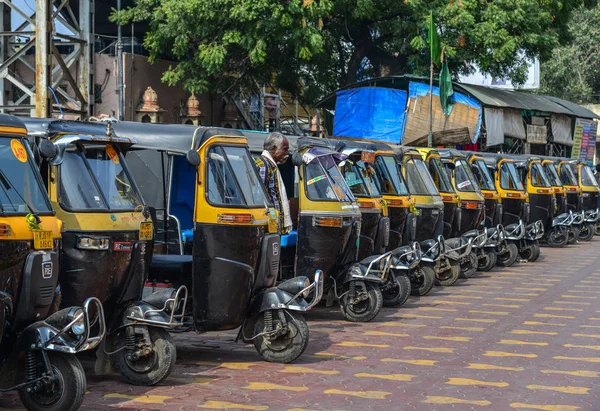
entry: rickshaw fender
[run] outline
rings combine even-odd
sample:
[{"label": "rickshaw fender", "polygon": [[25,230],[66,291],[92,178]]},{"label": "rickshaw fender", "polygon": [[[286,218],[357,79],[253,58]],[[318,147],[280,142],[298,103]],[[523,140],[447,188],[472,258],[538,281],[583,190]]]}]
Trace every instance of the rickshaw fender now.
[{"label": "rickshaw fender", "polygon": [[[121,313],[117,318],[110,326],[109,332],[113,332],[121,328],[133,325],[144,324],[143,322],[139,322],[132,318],[133,317],[142,319],[142,313],[146,313],[144,319],[154,322],[164,323],[166,328],[170,322],[170,310],[159,311],[163,308],[164,304],[160,306],[156,306],[147,302],[142,300],[143,301],[137,301],[129,305],[122,310]],[[165,297],[164,302],[168,297]],[[148,313],[151,310],[155,311]]]},{"label": "rickshaw fender", "polygon": [[264,312],[269,310],[284,309],[288,303],[288,302],[295,296],[276,287],[271,287],[258,293],[251,304],[249,312],[249,316]]},{"label": "rickshaw fender", "polygon": [[[24,329],[20,337],[15,346],[16,352],[25,351],[33,349],[43,349],[49,351],[69,352],[68,348],[75,348],[77,341],[69,336],[68,334],[63,334],[56,338],[52,344],[45,348],[42,347],[60,331],[60,330],[50,325],[43,321],[39,321],[30,325]],[[66,322],[63,327],[67,325]]]}]

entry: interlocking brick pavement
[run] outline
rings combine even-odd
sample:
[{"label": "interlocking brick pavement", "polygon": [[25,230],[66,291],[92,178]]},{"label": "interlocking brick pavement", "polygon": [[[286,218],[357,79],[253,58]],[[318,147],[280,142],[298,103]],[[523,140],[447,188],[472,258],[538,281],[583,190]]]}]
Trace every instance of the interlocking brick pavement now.
[{"label": "interlocking brick pavement", "polygon": [[[336,309],[318,308],[307,314],[311,335],[309,348],[295,364],[285,365],[262,362],[252,346],[234,343],[235,332],[176,335],[179,362],[168,380],[156,387],[136,387],[127,385],[117,376],[94,376],[91,366],[85,362],[88,373],[88,392],[81,410],[104,410],[114,408],[133,410],[200,410],[204,409],[265,410],[509,410],[586,411],[600,410],[600,255],[597,251],[600,239],[562,249],[542,248],[542,258],[537,263],[523,263],[508,269],[498,268],[447,288],[436,287],[429,296],[411,299],[401,309],[384,309],[376,320],[367,324],[347,323]],[[0,394],[0,411],[22,408],[16,393]]]}]

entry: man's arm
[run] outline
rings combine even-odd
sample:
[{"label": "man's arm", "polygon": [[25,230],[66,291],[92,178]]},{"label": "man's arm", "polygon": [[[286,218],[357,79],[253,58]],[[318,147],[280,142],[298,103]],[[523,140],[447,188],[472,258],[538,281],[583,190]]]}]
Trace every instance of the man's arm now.
[{"label": "man's arm", "polygon": [[255,159],[255,164],[258,171],[261,179],[264,185],[265,184],[266,186],[266,180],[267,170],[266,166],[262,157],[259,157]]}]

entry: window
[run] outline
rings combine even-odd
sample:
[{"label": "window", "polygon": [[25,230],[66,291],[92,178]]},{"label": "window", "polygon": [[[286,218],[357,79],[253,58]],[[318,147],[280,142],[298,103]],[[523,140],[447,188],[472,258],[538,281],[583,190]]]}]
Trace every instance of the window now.
[{"label": "window", "polygon": [[[28,205],[36,212],[41,213],[50,213],[51,209],[46,190],[38,177],[38,173],[31,161],[32,155],[27,143],[23,140],[19,138],[0,138],[0,159],[1,163],[0,172],[0,213],[5,215],[10,214],[26,214],[30,213]],[[24,162],[17,159],[10,144],[21,146],[26,152],[26,159]]]},{"label": "window", "polygon": [[360,160],[353,162],[348,158],[341,167],[342,174],[345,176],[346,182],[355,196],[360,197],[377,197],[380,195],[379,190],[376,184],[375,170],[371,165],[367,164]]},{"label": "window", "polygon": [[439,195],[438,190],[427,169],[423,161],[417,158],[410,158],[406,163],[406,180],[411,194],[420,195]]},{"label": "window", "polygon": [[560,175],[563,185],[577,186],[578,185],[576,176],[574,174],[570,164],[566,163],[563,163],[560,168]]},{"label": "window", "polygon": [[470,168],[467,162],[461,160],[457,160],[454,165],[454,175],[455,179],[456,187],[458,191],[467,192],[475,192],[480,190]]},{"label": "window", "polygon": [[449,177],[443,169],[441,162],[438,158],[431,158],[429,161],[429,171],[428,173],[433,181],[439,192],[449,193],[454,191],[451,184]]},{"label": "window", "polygon": [[124,158],[117,147],[110,144],[104,145],[89,145],[73,144],[66,148],[63,162],[60,167],[59,198],[62,207],[68,210],[92,211],[97,210],[124,211],[132,211],[137,207],[143,205],[142,199],[129,177]]},{"label": "window", "polygon": [[539,163],[534,163],[530,165],[531,184],[536,187],[551,187],[549,180],[545,173],[541,164]]},{"label": "window", "polygon": [[377,156],[375,165],[377,177],[376,181],[378,186],[379,191],[385,194],[402,195],[408,195],[408,189],[404,180],[398,168],[395,158],[392,156]]},{"label": "window", "polygon": [[556,164],[552,163],[547,163],[544,165],[544,169],[546,173],[546,174],[550,181],[552,186],[562,186],[562,184],[558,174],[557,168]]},{"label": "window", "polygon": [[588,166],[585,165],[581,167],[581,173],[580,171],[582,185],[587,186],[598,186],[598,184],[591,170]]},{"label": "window", "polygon": [[305,165],[305,184],[308,198],[313,201],[335,201],[350,202],[354,200],[352,193],[339,169],[336,160],[330,155],[315,158],[311,163]]},{"label": "window", "polygon": [[472,169],[473,173],[479,184],[482,189],[487,190],[495,190],[495,186],[494,181],[484,161],[482,160],[475,160],[473,164]]},{"label": "window", "polygon": [[507,190],[511,190],[524,191],[524,187],[519,178],[517,172],[515,165],[511,162],[503,162],[500,166],[500,185],[502,189]]}]

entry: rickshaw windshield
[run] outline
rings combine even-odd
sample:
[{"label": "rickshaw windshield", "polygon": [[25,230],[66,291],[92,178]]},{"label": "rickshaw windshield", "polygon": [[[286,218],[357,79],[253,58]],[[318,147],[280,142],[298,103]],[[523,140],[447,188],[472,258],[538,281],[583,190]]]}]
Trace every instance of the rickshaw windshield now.
[{"label": "rickshaw windshield", "polygon": [[305,175],[307,197],[313,201],[331,201],[352,202],[354,198],[351,191],[338,167],[336,160],[330,155],[318,157],[305,166]]},{"label": "rickshaw windshield", "polygon": [[67,210],[86,211],[133,211],[136,207],[144,205],[141,197],[132,183],[124,158],[118,148],[110,144],[104,145],[89,145],[71,144],[66,148],[63,161],[60,167],[59,178],[59,201],[62,207]]},{"label": "rickshaw windshield", "polygon": [[551,182],[552,186],[562,186],[562,183],[558,174],[557,168],[556,164],[552,163],[547,163],[544,167],[546,174]]},{"label": "rickshaw windshield", "polygon": [[483,160],[475,160],[473,164],[474,166],[472,170],[482,190],[495,190],[494,180],[493,179],[489,172],[489,170]]},{"label": "rickshaw windshield", "polygon": [[3,215],[16,214],[24,215],[30,213],[28,206],[32,208],[34,212],[41,213],[50,213],[51,210],[46,191],[37,177],[31,162],[32,155],[26,143],[20,139],[0,138],[0,160],[2,164],[0,171],[0,200],[1,206],[0,211]]},{"label": "rickshaw windshield", "polygon": [[467,162],[461,160],[457,160],[454,164],[455,166],[454,171],[454,175],[458,191],[465,192],[473,192],[480,191],[476,180]]},{"label": "rickshaw windshield", "polygon": [[376,181],[378,185],[379,191],[385,194],[400,195],[408,195],[408,189],[404,180],[398,168],[395,160],[393,156],[377,156],[375,166],[377,173],[377,177]]},{"label": "rickshaw windshield", "polygon": [[598,187],[598,184],[589,166],[585,165],[581,167],[581,177],[582,185],[587,186],[593,186]]},{"label": "rickshaw windshield", "polygon": [[533,186],[538,187],[551,187],[550,182],[541,164],[539,163],[533,163],[530,168],[531,172],[531,182]]},{"label": "rickshaw windshield", "polygon": [[423,161],[417,158],[411,158],[406,161],[406,178],[410,193],[417,195],[429,195],[427,196],[440,195],[437,188]]},{"label": "rickshaw windshield", "polygon": [[362,160],[354,161],[347,160],[341,167],[343,173],[347,183],[355,197],[379,197],[380,193],[376,183],[375,171],[371,165],[363,162]]},{"label": "rickshaw windshield", "polygon": [[506,190],[510,190],[525,191],[522,183],[518,176],[518,174],[514,163],[510,162],[503,162],[500,167],[500,185],[502,189]]},{"label": "rickshaw windshield", "polygon": [[563,185],[578,186],[577,179],[571,168],[571,165],[567,163],[563,163],[560,169],[560,175]]},{"label": "rickshaw windshield", "polygon": [[257,208],[262,208],[270,204],[254,163],[247,148],[238,146],[213,146],[207,152],[207,199],[212,205],[227,206],[245,206]]},{"label": "rickshaw windshield", "polygon": [[429,161],[429,169],[428,173],[434,184],[439,192],[450,193],[454,191],[452,187],[451,183],[446,173],[443,169],[443,166],[441,162],[438,158],[431,158]]}]

